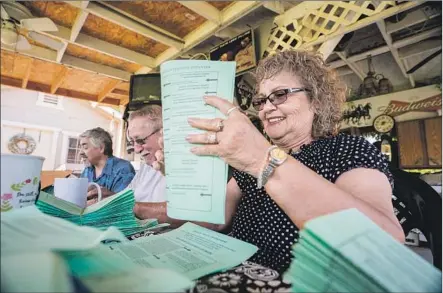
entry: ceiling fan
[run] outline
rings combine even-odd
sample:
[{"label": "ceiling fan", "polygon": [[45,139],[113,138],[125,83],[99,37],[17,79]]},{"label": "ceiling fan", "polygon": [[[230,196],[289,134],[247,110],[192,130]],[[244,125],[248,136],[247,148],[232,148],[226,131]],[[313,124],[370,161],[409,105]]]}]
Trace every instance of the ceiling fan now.
[{"label": "ceiling fan", "polygon": [[63,45],[63,43],[44,35],[38,32],[45,32],[58,31],[57,26],[48,18],[34,18],[30,11],[26,7],[19,3],[11,1],[2,1],[0,6],[1,10],[1,45],[16,50],[31,50],[31,45],[25,36],[32,40],[55,50],[59,50]]}]

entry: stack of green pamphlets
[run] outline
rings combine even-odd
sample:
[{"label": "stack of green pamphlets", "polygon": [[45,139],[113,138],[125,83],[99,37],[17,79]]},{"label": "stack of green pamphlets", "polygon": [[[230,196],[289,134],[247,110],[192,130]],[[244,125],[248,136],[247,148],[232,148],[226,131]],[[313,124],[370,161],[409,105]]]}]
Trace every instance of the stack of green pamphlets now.
[{"label": "stack of green pamphlets", "polygon": [[194,285],[190,279],[174,271],[154,268],[147,268],[140,265],[124,256],[114,252],[106,243],[122,244],[131,242],[116,228],[112,227],[104,231],[94,228],[76,225],[68,221],[44,214],[33,205],[3,213],[0,220],[1,224],[1,292],[74,292],[75,288],[72,277],[81,282],[83,286],[92,292],[181,292]]},{"label": "stack of green pamphlets", "polygon": [[113,226],[118,228],[123,234],[127,236],[148,230],[158,228],[169,224],[159,224],[156,219],[139,220],[134,216],[133,209],[135,201],[132,189],[128,189],[122,191],[86,208],[81,208],[74,204],[44,192],[40,193],[36,206],[44,213],[53,216],[65,219],[78,225],[94,227],[103,230]]},{"label": "stack of green pamphlets", "polygon": [[355,209],[350,209],[314,219],[308,222],[300,233],[300,241],[293,247],[294,260],[290,268],[285,275],[285,279],[293,284],[292,291],[297,292],[441,292],[442,276],[441,272],[411,250],[397,241],[387,233],[381,229],[367,217]]}]

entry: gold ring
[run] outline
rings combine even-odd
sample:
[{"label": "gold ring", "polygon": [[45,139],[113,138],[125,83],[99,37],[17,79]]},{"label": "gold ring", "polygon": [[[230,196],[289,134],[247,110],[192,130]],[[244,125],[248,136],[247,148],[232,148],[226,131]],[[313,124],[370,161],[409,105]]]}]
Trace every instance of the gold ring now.
[{"label": "gold ring", "polygon": [[231,108],[227,111],[226,116],[229,116],[234,110],[238,110],[238,107],[235,106]]},{"label": "gold ring", "polygon": [[210,144],[217,144],[217,136],[216,132],[210,132],[209,134],[208,132],[207,138],[207,142]]}]

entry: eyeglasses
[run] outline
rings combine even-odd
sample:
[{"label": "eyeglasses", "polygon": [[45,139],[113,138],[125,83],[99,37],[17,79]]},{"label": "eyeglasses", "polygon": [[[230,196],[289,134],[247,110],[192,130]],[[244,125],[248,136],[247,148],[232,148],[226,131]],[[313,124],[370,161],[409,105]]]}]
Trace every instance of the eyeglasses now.
[{"label": "eyeglasses", "polygon": [[286,89],[280,89],[273,92],[268,96],[267,97],[259,98],[253,98],[252,104],[255,110],[259,111],[263,110],[264,106],[265,105],[267,100],[268,100],[275,106],[279,105],[283,103],[287,100],[287,95],[290,93],[294,93],[306,91],[310,91],[308,89],[302,88],[290,88]]},{"label": "eyeglasses", "polygon": [[135,146],[136,144],[141,146],[144,145],[149,138],[150,137],[161,130],[162,129],[159,129],[155,131],[149,135],[144,138],[140,139],[130,140],[132,141]]}]

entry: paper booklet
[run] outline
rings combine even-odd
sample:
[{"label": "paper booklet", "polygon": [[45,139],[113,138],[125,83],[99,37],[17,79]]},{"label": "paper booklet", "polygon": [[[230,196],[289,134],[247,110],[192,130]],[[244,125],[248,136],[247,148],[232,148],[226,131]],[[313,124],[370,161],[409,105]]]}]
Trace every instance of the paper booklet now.
[{"label": "paper booklet", "polygon": [[174,271],[154,268],[149,269],[112,251],[108,245],[118,243],[123,244],[130,241],[117,229],[112,227],[104,231],[95,228],[78,226],[66,220],[46,215],[33,206],[4,213],[1,218],[1,260],[2,292],[77,292],[73,277],[88,289],[80,292],[181,292],[194,285],[190,279]]},{"label": "paper booklet", "polygon": [[44,192],[40,193],[36,206],[43,212],[49,215],[65,219],[82,226],[86,226],[95,227],[101,229],[106,229],[112,226],[116,227],[127,236],[152,229],[156,229],[170,224],[165,223],[159,224],[157,219],[152,219],[140,220],[135,217],[133,210],[135,203],[133,192],[130,188],[125,190],[106,198],[92,205],[85,208],[81,208],[74,204]]},{"label": "paper booklet", "polygon": [[441,292],[442,276],[441,272],[410,249],[397,241],[356,209],[350,209],[314,219],[308,222],[300,233],[299,243],[295,244],[293,250],[294,260],[290,268],[285,275],[285,279],[293,284],[292,291],[297,292]]},{"label": "paper booklet", "polygon": [[236,62],[201,61],[193,60],[176,60],[165,62],[160,66],[161,78],[163,121],[164,149],[166,171],[167,199],[167,213],[169,217],[177,219],[223,224],[225,223],[225,204],[228,166],[219,158],[210,156],[197,156],[190,153],[190,148],[194,146],[186,141],[185,137],[189,134],[194,134],[204,132],[190,127],[187,121],[188,117],[209,118],[225,117],[222,113],[213,107],[204,104],[203,95],[215,95],[227,99],[232,103],[234,92]]},{"label": "paper booklet", "polygon": [[257,252],[258,248],[253,245],[220,233],[215,232],[192,223],[188,222],[177,229],[163,234],[140,238],[133,241],[123,243],[109,246],[110,250],[128,260],[130,260],[147,268],[154,268],[169,269],[185,276],[193,280],[206,275],[233,267],[248,259]]}]

